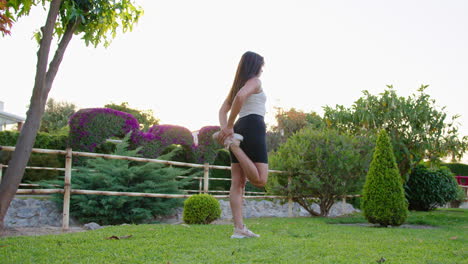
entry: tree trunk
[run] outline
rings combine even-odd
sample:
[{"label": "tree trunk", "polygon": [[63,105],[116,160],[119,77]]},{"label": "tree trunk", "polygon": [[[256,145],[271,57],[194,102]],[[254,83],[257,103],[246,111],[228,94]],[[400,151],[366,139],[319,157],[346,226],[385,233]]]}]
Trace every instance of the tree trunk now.
[{"label": "tree trunk", "polygon": [[[61,0],[52,0],[45,27],[41,28],[42,32],[42,36],[38,53],[38,58],[35,81],[29,109],[27,113],[27,117],[17,142],[15,151],[14,151],[8,167],[0,185],[0,234],[4,227],[4,220],[9,206],[16,193],[22,178],[27,163],[30,157],[31,153],[40,124],[42,115],[43,115],[48,93],[52,84],[56,71],[51,79],[48,79],[47,65],[53,36],[54,28],[60,8]],[[56,68],[58,69],[61,59],[60,58]],[[61,56],[63,57],[63,51]]]},{"label": "tree trunk", "polygon": [[333,205],[335,200],[333,196],[331,197],[322,197],[320,200],[320,207],[321,211],[320,215],[326,217],[328,214],[330,210]]},{"label": "tree trunk", "polygon": [[302,206],[305,210],[309,212],[310,215],[315,216],[320,216],[320,214],[316,213],[309,204],[306,200],[308,198],[304,197],[306,198],[297,197],[293,197],[293,201],[297,203]]}]

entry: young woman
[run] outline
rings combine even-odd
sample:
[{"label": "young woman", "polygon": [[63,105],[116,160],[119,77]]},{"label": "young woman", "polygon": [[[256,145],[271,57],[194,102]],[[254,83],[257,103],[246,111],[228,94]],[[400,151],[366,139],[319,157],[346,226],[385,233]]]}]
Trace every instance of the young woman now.
[{"label": "young woman", "polygon": [[[231,156],[231,161],[232,181],[230,191],[230,202],[234,223],[234,233],[230,238],[260,237],[248,229],[243,223],[243,216],[242,212],[243,198],[247,178],[254,186],[261,187],[266,185],[268,174],[268,161],[266,145],[266,127],[264,121],[266,96],[262,88],[260,78],[264,61],[263,57],[253,52],[245,52],[239,63],[233,84],[228,96],[222,105],[219,111],[219,119],[221,128],[220,132],[215,134],[214,137],[218,142],[230,150]],[[235,121],[239,115],[239,120]]]}]

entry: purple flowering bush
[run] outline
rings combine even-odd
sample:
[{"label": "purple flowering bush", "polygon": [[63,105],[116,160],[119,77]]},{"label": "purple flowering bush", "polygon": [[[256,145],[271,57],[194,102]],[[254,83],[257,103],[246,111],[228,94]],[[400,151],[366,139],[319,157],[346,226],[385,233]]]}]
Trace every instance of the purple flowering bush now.
[{"label": "purple flowering bush", "polygon": [[153,125],[147,132],[150,133],[160,138],[161,142],[163,146],[167,146],[171,144],[177,144],[181,145],[190,146],[193,144],[193,137],[190,131],[186,128],[181,126],[173,125]]},{"label": "purple flowering bush", "polygon": [[92,152],[107,139],[111,137],[124,137],[127,133],[132,132],[139,131],[139,124],[136,118],[135,118],[130,114],[108,108],[91,108],[87,109],[82,109],[75,113],[69,120],[70,130],[69,145],[73,148],[79,150]]},{"label": "purple flowering bush", "polygon": [[90,108],[88,109],[82,109],[75,113],[69,120],[70,130],[69,145],[76,150],[91,152],[113,152],[111,151],[105,151],[106,147],[105,140],[112,137],[123,138],[126,134],[131,133],[129,145],[130,149],[135,149],[139,148],[139,154],[148,158],[156,158],[173,150],[179,148],[179,159],[185,159],[179,161],[202,163],[206,162],[212,164],[215,160],[218,150],[223,147],[212,139],[212,134],[220,130],[220,126],[206,126],[201,129],[198,134],[198,144],[195,145],[191,131],[184,127],[175,125],[154,125],[146,132],[139,130],[140,126],[136,118],[131,114],[108,108]]},{"label": "purple flowering bush", "polygon": [[192,153],[193,137],[190,131],[185,127],[173,125],[154,125],[146,132],[139,131],[132,136],[132,145],[136,147],[142,147],[139,153],[145,157],[152,158],[158,158],[165,150],[165,149],[173,145],[181,145],[185,151],[186,161],[191,161]]},{"label": "purple flowering bush", "polygon": [[198,146],[194,146],[194,151],[195,158],[197,163],[208,163],[212,164],[214,161],[218,150],[223,147],[212,139],[212,135],[216,132],[221,130],[219,126],[206,126],[201,128],[198,134]]},{"label": "purple flowering bush", "polygon": [[161,142],[161,138],[151,133],[145,132],[139,130],[134,132],[131,136],[130,147],[131,149],[135,149],[139,147],[141,148],[139,154],[146,158],[156,158],[160,155],[163,150],[163,147]]}]

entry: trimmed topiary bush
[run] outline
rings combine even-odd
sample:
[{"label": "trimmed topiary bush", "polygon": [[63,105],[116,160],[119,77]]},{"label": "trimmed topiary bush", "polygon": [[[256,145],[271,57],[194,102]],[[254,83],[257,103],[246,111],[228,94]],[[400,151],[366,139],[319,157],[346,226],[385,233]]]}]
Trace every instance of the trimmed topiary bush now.
[{"label": "trimmed topiary bush", "polygon": [[184,204],[183,219],[185,223],[190,224],[208,224],[219,218],[221,215],[221,209],[218,201],[212,196],[208,194],[198,194],[192,196],[185,201]]},{"label": "trimmed topiary bush", "polygon": [[172,144],[175,144],[187,146],[191,146],[193,143],[193,137],[190,131],[186,128],[181,126],[173,125],[154,125],[147,131],[160,139],[163,146],[168,146]]},{"label": "trimmed topiary bush", "polygon": [[[69,144],[74,150],[91,152],[108,153],[114,150],[113,145],[105,143],[105,140],[111,138],[122,138],[131,131],[130,149],[139,149],[138,153],[147,158],[156,158],[163,154],[166,148],[172,145],[180,145],[183,149],[186,156],[182,159],[186,162],[207,163],[212,163],[216,155],[216,151],[223,147],[215,143],[211,137],[214,132],[219,131],[219,126],[208,126],[201,129],[198,136],[198,145],[195,145],[191,131],[184,127],[175,125],[154,125],[145,132],[140,130],[138,120],[130,114],[108,108],[92,108],[88,109],[82,109],[75,113],[70,119],[70,137]],[[83,158],[79,158],[74,161],[86,160]]]},{"label": "trimmed topiary bush", "polygon": [[193,160],[192,155],[193,136],[187,128],[181,126],[169,125],[156,125],[150,128],[148,132],[136,131],[132,134],[131,145],[132,148],[142,147],[139,152],[142,156],[149,158],[155,158],[163,154],[166,148],[172,145],[180,145],[184,150],[185,156],[184,161],[189,162]]},{"label": "trimmed topiary bush", "polygon": [[[165,156],[167,154],[172,153],[171,155],[171,159],[169,160],[174,161],[191,163],[193,161],[188,159],[189,158],[191,153],[187,153],[187,151],[191,152],[191,150],[183,146],[175,144],[173,144],[168,146],[162,151],[161,156]],[[157,158],[160,159],[160,157]],[[186,168],[188,167],[183,167]]]},{"label": "trimmed topiary bush", "polygon": [[[202,164],[206,162],[212,164],[216,160],[218,153],[216,152],[224,147],[213,140],[212,135],[216,132],[220,130],[220,126],[205,126],[200,129],[197,136],[198,140],[198,146],[194,147],[194,151],[196,162]],[[230,161],[228,166],[230,166]]]},{"label": "trimmed topiary bush", "polygon": [[139,124],[136,118],[135,118],[130,114],[107,108],[92,108],[88,109],[82,109],[77,112],[71,117],[69,122],[70,128],[70,140],[69,144],[74,150],[83,151],[94,152],[97,147],[104,143],[106,139],[113,137],[118,137],[122,138],[130,132],[139,131]]},{"label": "trimmed topiary bush", "polygon": [[161,138],[151,133],[138,131],[136,131],[131,135],[130,148],[133,149],[140,147],[139,154],[147,158],[155,158],[159,156],[163,151],[163,146],[161,142]]},{"label": "trimmed topiary bush", "polygon": [[442,206],[456,199],[458,194],[458,185],[452,173],[447,167],[443,167],[435,169],[431,169],[423,165],[419,165],[414,168],[410,175],[410,177],[405,186],[407,199],[409,203],[409,209],[420,211],[428,211],[436,209],[438,206]]},{"label": "trimmed topiary bush", "polygon": [[384,227],[389,225],[396,226],[401,225],[406,219],[408,215],[408,205],[405,196],[401,177],[396,163],[392,145],[389,137],[385,130],[381,130],[378,136],[372,161],[364,184],[363,195],[361,202],[361,207],[364,211],[364,215],[370,223],[377,223]]},{"label": "trimmed topiary bush", "polygon": [[[75,113],[70,119],[70,135],[69,144],[74,150],[79,151],[105,153],[109,153],[114,150],[113,144],[105,143],[108,138],[122,138],[131,131],[130,149],[135,149],[139,148],[139,154],[147,158],[156,158],[163,154],[166,148],[172,145],[180,145],[183,149],[184,156],[181,160],[192,163],[213,163],[216,153],[222,146],[213,141],[211,137],[214,132],[219,131],[219,126],[207,126],[202,128],[198,135],[198,145],[194,145],[194,140],[191,131],[184,127],[175,125],[154,125],[145,132],[140,130],[138,120],[130,114],[108,108],[92,108],[88,109],[82,109]],[[84,164],[85,158],[79,157],[73,161],[77,164]]]}]

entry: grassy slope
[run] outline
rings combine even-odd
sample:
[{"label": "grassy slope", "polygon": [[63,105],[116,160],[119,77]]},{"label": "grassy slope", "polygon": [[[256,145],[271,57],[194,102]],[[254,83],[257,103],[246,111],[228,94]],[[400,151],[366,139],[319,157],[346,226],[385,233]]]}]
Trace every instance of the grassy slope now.
[{"label": "grassy slope", "polygon": [[[374,263],[382,257],[386,259],[385,263],[425,263],[429,264],[468,263],[468,210],[439,210],[431,213],[411,213],[408,223],[415,224],[430,224],[440,228],[432,229],[379,228],[336,225],[331,223],[346,222],[366,222],[361,215],[351,217],[331,219],[321,218],[270,218],[247,220],[248,226],[263,237],[256,239],[233,240],[229,238],[233,228],[227,225],[187,226],[179,225],[137,225],[109,227],[100,230],[81,233],[35,237],[13,237],[0,239],[0,263],[335,263]],[[132,238],[120,240],[106,240],[105,238],[114,235],[118,236],[133,235]]]}]

